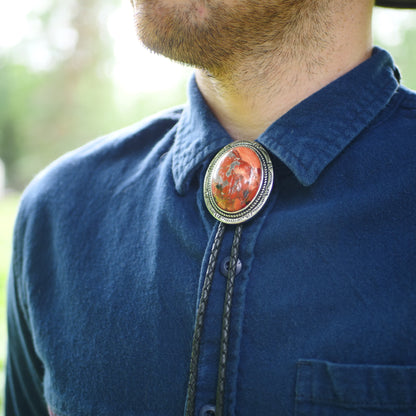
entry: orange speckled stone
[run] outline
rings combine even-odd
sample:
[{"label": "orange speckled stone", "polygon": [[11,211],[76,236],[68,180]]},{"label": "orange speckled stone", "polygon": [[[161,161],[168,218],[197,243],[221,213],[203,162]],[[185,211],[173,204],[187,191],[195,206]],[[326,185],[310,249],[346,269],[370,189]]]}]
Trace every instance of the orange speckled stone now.
[{"label": "orange speckled stone", "polygon": [[255,151],[247,147],[239,146],[241,147],[235,147],[228,152],[219,160],[215,169],[212,175],[212,190],[213,196],[218,206],[223,210],[229,212],[235,212],[244,208],[251,202],[258,192],[262,179],[262,169],[260,160]]}]

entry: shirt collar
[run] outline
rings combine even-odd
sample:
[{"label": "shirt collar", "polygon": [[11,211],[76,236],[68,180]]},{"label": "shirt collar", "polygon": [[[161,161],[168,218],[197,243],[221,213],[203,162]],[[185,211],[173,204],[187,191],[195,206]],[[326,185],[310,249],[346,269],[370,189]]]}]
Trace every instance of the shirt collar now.
[{"label": "shirt collar", "polygon": [[[336,158],[351,141],[359,135],[386,106],[399,86],[397,71],[389,54],[382,49],[374,48],[372,57],[354,69],[306,99],[273,123],[257,140],[279,159],[286,164],[301,183],[306,186],[312,185],[326,166]],[[177,191],[181,194],[185,193],[194,174],[205,160],[231,141],[230,137],[209,109],[199,90],[193,77],[189,85],[189,103],[185,108],[179,121],[173,148],[173,175]]]}]

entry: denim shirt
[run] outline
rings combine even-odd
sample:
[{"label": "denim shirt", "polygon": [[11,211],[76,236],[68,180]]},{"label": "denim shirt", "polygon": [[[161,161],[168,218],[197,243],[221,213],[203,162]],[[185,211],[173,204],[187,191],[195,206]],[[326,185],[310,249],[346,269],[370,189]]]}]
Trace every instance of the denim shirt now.
[{"label": "denim shirt", "polygon": [[[233,416],[415,415],[416,411],[416,94],[399,85],[399,74],[387,52],[376,48],[371,58],[296,106],[275,122],[258,139],[272,157],[276,180],[267,204],[258,215],[244,225],[240,248],[241,271],[237,274],[233,296],[225,392],[225,415]],[[7,369],[7,416],[54,414],[58,416],[180,416],[184,411],[195,316],[213,239],[218,226],[204,205],[202,186],[206,167],[216,152],[232,140],[212,114],[192,78],[189,88],[189,103],[91,143],[61,158],[35,178],[24,194],[15,227],[14,250],[8,290],[9,354]],[[220,250],[204,322],[198,368],[195,416],[213,414],[216,390],[221,323],[226,279],[221,272],[229,254],[235,226],[227,226]]]}]

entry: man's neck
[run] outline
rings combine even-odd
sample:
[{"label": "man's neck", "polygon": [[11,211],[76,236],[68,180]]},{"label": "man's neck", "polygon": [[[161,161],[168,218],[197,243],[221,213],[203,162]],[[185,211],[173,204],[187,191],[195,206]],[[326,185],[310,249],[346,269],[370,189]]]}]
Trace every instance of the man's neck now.
[{"label": "man's neck", "polygon": [[371,10],[368,6],[358,10],[346,7],[333,14],[332,21],[328,26],[333,30],[328,30],[321,39],[321,49],[293,51],[292,45],[284,45],[275,53],[238,63],[231,69],[220,74],[213,75],[203,70],[197,70],[196,79],[199,87],[209,106],[220,122],[234,140],[254,140],[275,121],[297,104],[364,61],[371,55]]}]

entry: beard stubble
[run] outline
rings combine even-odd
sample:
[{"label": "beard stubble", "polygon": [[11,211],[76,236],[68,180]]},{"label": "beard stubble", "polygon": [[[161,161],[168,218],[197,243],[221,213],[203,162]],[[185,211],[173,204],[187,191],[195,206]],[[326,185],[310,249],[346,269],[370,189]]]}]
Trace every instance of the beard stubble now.
[{"label": "beard stubble", "polygon": [[182,0],[174,4],[175,0],[135,0],[135,22],[138,35],[144,45],[156,53],[161,54],[173,60],[205,70],[215,75],[231,71],[233,67],[248,59],[260,61],[271,54],[278,55],[283,59],[292,59],[297,55],[301,56],[300,49],[319,47],[322,39],[318,29],[324,19],[326,9],[330,0]]}]

